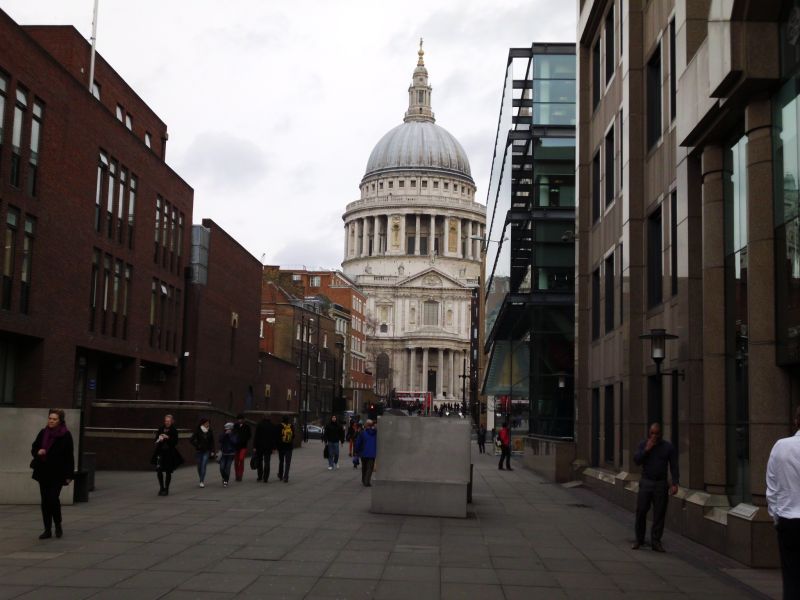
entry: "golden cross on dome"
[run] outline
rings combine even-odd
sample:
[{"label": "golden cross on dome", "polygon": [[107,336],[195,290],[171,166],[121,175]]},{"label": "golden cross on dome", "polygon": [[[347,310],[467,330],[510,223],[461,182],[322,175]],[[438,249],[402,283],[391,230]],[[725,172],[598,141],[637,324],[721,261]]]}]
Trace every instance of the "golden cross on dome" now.
[{"label": "golden cross on dome", "polygon": [[418,52],[419,59],[418,60],[418,66],[424,66],[424,62],[423,58],[424,54],[423,45],[423,39],[424,38],[420,37],[420,46]]}]

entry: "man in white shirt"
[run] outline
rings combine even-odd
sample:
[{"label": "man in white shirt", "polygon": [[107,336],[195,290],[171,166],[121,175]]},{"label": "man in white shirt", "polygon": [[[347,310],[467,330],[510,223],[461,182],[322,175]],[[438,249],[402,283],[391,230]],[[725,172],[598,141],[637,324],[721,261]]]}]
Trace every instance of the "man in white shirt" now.
[{"label": "man in white shirt", "polygon": [[796,432],[794,436],[778,440],[773,447],[767,464],[766,481],[767,488],[766,495],[769,513],[774,519],[777,532],[783,579],[783,599],[800,598],[800,405],[795,412],[795,424]]}]

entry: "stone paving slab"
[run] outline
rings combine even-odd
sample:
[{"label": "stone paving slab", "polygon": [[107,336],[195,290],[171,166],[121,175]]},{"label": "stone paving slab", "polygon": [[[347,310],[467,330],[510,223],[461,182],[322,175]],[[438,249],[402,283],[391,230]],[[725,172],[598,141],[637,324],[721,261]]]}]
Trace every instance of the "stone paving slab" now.
[{"label": "stone paving slab", "polygon": [[[176,472],[169,497],[159,497],[153,472],[99,472],[90,503],[65,507],[65,538],[39,541],[40,515],[36,506],[0,506],[0,600],[41,598],[139,600],[258,598],[309,598],[439,600],[454,598],[505,599],[695,598],[729,600],[779,597],[780,579],[778,572],[751,569],[668,532],[664,536],[668,554],[631,550],[633,516],[582,488],[568,489],[545,481],[519,466],[513,472],[497,471],[494,457],[474,453],[474,501],[467,519],[370,514],[370,491],[360,485],[360,472],[347,467],[329,472],[315,442],[294,453],[290,483],[259,483],[248,469],[244,481],[222,488],[215,464],[210,465],[206,489],[198,489],[192,467]],[[379,470],[373,485],[381,485]]]}]

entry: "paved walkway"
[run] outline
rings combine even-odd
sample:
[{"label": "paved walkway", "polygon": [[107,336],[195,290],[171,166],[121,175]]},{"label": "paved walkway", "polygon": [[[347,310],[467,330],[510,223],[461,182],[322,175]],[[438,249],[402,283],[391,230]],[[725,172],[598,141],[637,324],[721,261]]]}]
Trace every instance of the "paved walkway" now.
[{"label": "paved walkway", "polygon": [[[158,497],[153,473],[100,472],[89,503],[65,508],[65,538],[37,541],[41,526],[38,506],[0,506],[0,598],[95,599],[269,598],[494,599],[581,598],[594,599],[626,597],[727,599],[776,597],[777,573],[751,570],[668,532],[664,538],[668,554],[630,550],[632,518],[586,490],[570,490],[544,481],[518,466],[513,472],[497,471],[494,457],[475,454],[475,486],[471,517],[465,520],[369,514],[369,492],[344,456],[341,470],[328,472],[323,464],[321,444],[312,442],[309,447],[295,452],[290,483],[258,483],[249,469],[245,481],[222,490],[215,462],[210,465],[210,486],[198,490],[192,468],[176,472],[170,497]],[[742,579],[758,586],[760,591],[742,584]]]}]

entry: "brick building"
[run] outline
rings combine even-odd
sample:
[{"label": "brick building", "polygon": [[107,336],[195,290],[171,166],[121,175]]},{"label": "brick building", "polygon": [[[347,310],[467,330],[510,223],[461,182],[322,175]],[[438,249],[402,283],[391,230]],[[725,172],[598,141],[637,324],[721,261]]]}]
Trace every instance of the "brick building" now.
[{"label": "brick building", "polygon": [[[374,385],[374,378],[369,369],[370,362],[367,352],[366,335],[367,331],[366,306],[366,297],[347,276],[340,271],[294,269],[284,268],[281,273],[291,275],[292,284],[304,297],[323,296],[339,307],[336,327],[343,343],[344,360],[347,367],[344,373],[343,392],[347,400],[347,409],[357,411],[361,409]],[[349,318],[344,314],[349,312]]]}]

